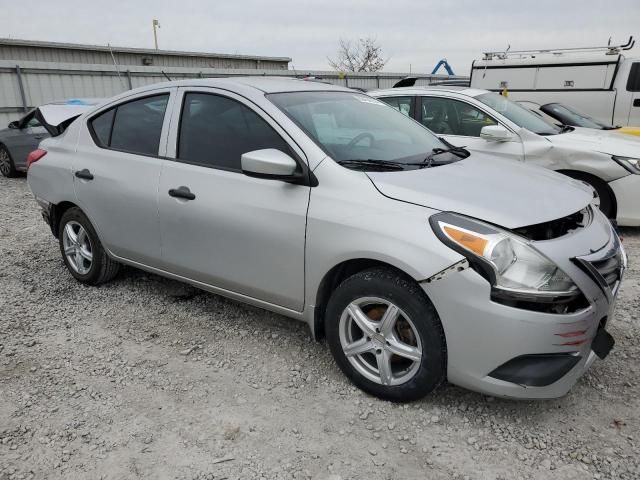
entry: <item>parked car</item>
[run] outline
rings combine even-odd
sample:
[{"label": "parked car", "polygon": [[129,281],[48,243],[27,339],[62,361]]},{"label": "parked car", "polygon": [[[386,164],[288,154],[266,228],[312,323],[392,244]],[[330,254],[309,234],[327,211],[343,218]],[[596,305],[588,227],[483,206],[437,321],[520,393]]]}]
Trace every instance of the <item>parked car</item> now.
[{"label": "parked car", "polygon": [[589,184],[596,191],[599,207],[607,216],[623,226],[640,226],[640,138],[575,127],[559,127],[546,121],[526,108],[496,93],[484,90],[455,87],[415,87],[373,91],[368,93],[407,114],[452,144],[465,147],[472,150],[548,168]]},{"label": "parked car", "polygon": [[628,127],[615,126],[605,122],[602,122],[576,109],[560,103],[551,103],[540,105],[534,102],[526,101],[519,101],[518,103],[544,118],[548,121],[559,126],[567,125],[571,126],[601,130],[617,133],[627,134],[640,136],[640,127]]},{"label": "parked car", "polygon": [[611,317],[626,261],[619,239],[607,218],[592,206],[591,188],[553,172],[452,147],[381,101],[349,89],[301,80],[254,77],[233,79],[198,79],[165,83],[126,92],[72,122],[63,135],[47,139],[29,158],[28,182],[58,243],[65,265],[76,280],[93,286],[114,278],[121,263],[190,283],[200,288],[307,322],[316,338],[325,335],[338,366],[360,388],[380,397],[401,402],[418,398],[435,389],[445,378],[454,384],[495,395],[529,398],[556,397],[566,393],[597,356],[605,357],[614,341],[604,328]]},{"label": "parked car", "polygon": [[7,128],[0,130],[0,173],[6,177],[13,177],[19,172],[26,172],[26,159],[29,153],[37,148],[40,141],[49,136],[46,130],[35,117],[35,108],[21,118],[10,123]]},{"label": "parked car", "polygon": [[[29,153],[37,148],[40,141],[50,136],[46,126],[42,124],[41,119],[37,118],[37,109],[33,109],[20,119],[9,123],[8,128],[0,130],[0,173],[6,177],[13,177],[19,172],[26,171],[26,160]],[[44,106],[45,110],[50,110],[66,116],[71,112],[81,112],[98,104],[100,99],[74,99],[61,102],[54,102]]]},{"label": "parked car", "polygon": [[584,112],[601,122],[624,126],[640,125],[640,58],[627,56],[626,52],[635,45],[632,36],[625,45],[606,45],[601,47],[492,52],[487,52],[472,63],[470,81],[471,88],[485,89],[497,92],[507,90],[510,98],[516,101],[531,101],[541,104],[560,103]]}]

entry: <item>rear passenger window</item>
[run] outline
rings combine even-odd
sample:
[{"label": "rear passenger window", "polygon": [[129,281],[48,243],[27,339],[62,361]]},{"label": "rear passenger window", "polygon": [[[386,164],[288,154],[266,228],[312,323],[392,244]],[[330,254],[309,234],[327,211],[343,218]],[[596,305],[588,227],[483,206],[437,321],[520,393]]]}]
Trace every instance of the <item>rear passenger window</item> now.
[{"label": "rear passenger window", "polygon": [[241,171],[241,154],[255,150],[273,148],[291,154],[287,144],[265,121],[252,110],[239,102],[219,95],[196,93],[187,93],[184,98],[181,117],[177,154],[177,158],[186,162],[217,168]]},{"label": "rear passenger window", "polygon": [[121,104],[114,108],[94,118],[90,123],[94,138],[100,146],[137,154],[150,155],[158,155],[161,132],[169,94],[163,94],[144,98]]}]

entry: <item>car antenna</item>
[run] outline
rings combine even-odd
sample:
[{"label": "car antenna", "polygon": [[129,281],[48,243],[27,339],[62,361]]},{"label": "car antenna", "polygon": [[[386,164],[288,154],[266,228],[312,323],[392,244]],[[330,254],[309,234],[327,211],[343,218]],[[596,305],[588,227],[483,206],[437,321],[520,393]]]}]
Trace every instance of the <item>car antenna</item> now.
[{"label": "car antenna", "polygon": [[172,79],[163,71],[161,71],[161,72],[168,81],[172,81]]},{"label": "car antenna", "polygon": [[107,43],[111,57],[117,73],[118,78],[122,86],[123,85],[124,86],[122,77],[121,76],[119,67],[112,50],[110,43]]}]

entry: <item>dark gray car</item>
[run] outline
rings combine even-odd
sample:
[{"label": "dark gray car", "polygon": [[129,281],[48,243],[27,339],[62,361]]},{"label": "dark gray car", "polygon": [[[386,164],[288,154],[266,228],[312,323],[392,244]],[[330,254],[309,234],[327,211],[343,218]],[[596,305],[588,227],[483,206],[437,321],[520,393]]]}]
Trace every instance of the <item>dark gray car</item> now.
[{"label": "dark gray car", "polygon": [[21,171],[26,171],[26,159],[29,153],[36,149],[41,140],[49,136],[47,131],[35,117],[35,108],[18,120],[10,122],[7,128],[0,130],[0,172],[3,176],[8,177],[14,176]]}]

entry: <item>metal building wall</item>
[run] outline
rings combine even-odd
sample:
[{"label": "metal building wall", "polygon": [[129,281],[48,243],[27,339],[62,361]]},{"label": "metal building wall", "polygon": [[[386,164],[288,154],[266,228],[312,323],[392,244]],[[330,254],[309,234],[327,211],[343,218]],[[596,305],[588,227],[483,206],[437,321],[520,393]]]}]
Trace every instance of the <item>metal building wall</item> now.
[{"label": "metal building wall", "polygon": [[96,46],[69,44],[61,44],[49,42],[35,42],[6,39],[0,39],[0,60],[51,62],[61,63],[96,64],[114,65],[114,60],[118,65],[137,66],[146,66],[145,59],[150,59],[153,66],[166,67],[243,69],[287,69],[290,59],[283,57],[267,57],[243,55],[199,53],[129,48]]},{"label": "metal building wall", "polygon": [[[395,82],[409,75],[404,73],[355,73],[344,76],[332,71],[313,71],[234,69],[163,67],[121,66],[117,69],[114,65],[38,62],[0,60],[0,128],[21,117],[27,110],[45,103],[73,98],[86,98],[109,97],[129,89],[160,82],[166,81],[163,71],[173,80],[188,78],[204,77],[251,76],[255,75],[301,77],[312,76],[338,85],[364,89],[391,88]],[[420,77],[418,84],[426,85],[432,80],[455,79],[467,79],[467,77],[454,77],[443,75],[414,74],[411,75]]]}]

